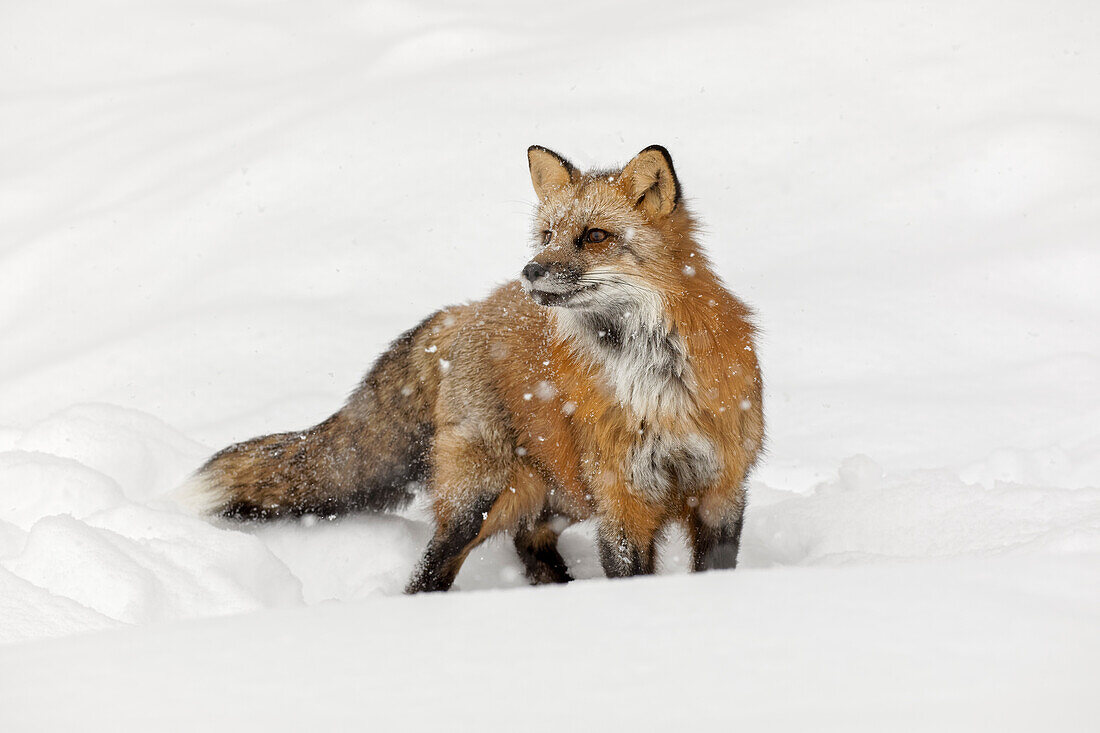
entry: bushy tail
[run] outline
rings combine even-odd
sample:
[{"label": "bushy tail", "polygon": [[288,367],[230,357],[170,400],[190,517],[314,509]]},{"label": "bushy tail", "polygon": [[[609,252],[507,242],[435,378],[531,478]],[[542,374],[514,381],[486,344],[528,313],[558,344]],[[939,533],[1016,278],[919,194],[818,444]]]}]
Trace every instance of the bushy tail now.
[{"label": "bushy tail", "polygon": [[359,510],[387,510],[406,505],[418,483],[426,478],[433,427],[430,411],[438,388],[435,375],[418,364],[419,338],[435,316],[398,338],[377,361],[340,411],[309,430],[264,436],[230,446],[215,455],[189,479],[182,490],[185,502],[201,512],[240,519],[267,519],[290,515],[319,514],[325,516]]}]

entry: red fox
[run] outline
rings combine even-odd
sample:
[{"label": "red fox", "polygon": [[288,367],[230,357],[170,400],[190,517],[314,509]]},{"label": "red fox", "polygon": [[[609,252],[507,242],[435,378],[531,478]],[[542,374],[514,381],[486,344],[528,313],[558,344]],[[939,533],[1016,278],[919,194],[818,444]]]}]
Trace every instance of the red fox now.
[{"label": "red fox", "polygon": [[534,256],[518,281],[505,284],[483,300],[439,310],[390,344],[340,410],[310,430],[258,437],[217,452],[191,479],[210,513],[243,520],[400,508],[419,490],[430,492],[436,530],[406,589],[410,592],[449,590],[468,552],[488,537],[508,530],[532,583],[568,582],[571,574],[557,549],[558,533],[570,522],[596,517],[600,560],[609,578],[654,572],[656,540],[668,522],[683,522],[691,540],[693,570],[736,567],[746,496],[745,482],[764,445],[762,387],[749,308],[725,289],[696,241],[694,219],[685,206],[669,152],[656,144],[643,150],[621,169],[582,172],[557,153],[536,145],[527,150],[538,206],[533,229]]}]

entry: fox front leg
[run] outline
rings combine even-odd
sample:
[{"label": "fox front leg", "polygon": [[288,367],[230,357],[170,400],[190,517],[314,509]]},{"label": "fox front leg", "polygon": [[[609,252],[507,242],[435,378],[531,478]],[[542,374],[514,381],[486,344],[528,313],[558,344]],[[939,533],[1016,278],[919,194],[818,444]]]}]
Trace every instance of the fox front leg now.
[{"label": "fox front leg", "polygon": [[655,571],[655,542],[651,539],[647,542],[640,542],[633,540],[621,529],[612,527],[606,528],[601,527],[598,543],[600,560],[607,577],[612,578],[651,574]]},{"label": "fox front leg", "polygon": [[745,509],[741,506],[730,510],[720,517],[702,516],[697,512],[693,515],[690,524],[693,560],[693,571],[701,571],[715,569],[734,569],[737,564]]},{"label": "fox front leg", "polygon": [[639,496],[623,492],[600,508],[601,518],[598,536],[599,555],[606,575],[611,578],[651,574],[655,571],[656,535],[664,520],[664,508],[649,503]]}]

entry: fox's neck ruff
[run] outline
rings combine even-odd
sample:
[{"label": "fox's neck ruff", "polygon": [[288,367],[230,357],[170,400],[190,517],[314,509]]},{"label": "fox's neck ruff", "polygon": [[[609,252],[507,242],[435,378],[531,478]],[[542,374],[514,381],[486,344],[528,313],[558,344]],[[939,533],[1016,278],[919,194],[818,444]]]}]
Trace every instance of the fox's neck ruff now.
[{"label": "fox's neck ruff", "polygon": [[693,378],[689,357],[664,298],[658,291],[634,289],[628,297],[609,298],[595,307],[583,309],[554,309],[554,321],[559,337],[571,345],[576,356],[600,373],[606,386],[621,405],[628,406],[641,420],[657,420],[680,413],[690,407]]}]

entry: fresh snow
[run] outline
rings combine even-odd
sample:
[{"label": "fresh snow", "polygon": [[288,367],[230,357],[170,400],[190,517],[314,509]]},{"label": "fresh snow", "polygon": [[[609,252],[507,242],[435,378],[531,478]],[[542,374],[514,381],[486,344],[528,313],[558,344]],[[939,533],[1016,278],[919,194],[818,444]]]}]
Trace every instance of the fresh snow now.
[{"label": "fresh snow", "polygon": [[[379,1],[288,4],[24,0],[0,12],[0,641],[0,727],[4,730],[281,730],[307,727],[508,729],[733,727],[805,730],[1093,730],[1100,715],[1094,688],[1100,671],[1100,153],[1100,6],[1085,2],[836,2],[633,4]],[[652,142],[668,146],[718,272],[758,312],[769,427],[768,455],[752,478],[740,570],[689,576],[683,534],[668,533],[657,578],[603,580],[588,524],[567,529],[560,544],[578,583],[531,590],[506,538],[477,549],[448,595],[405,597],[400,592],[432,530],[423,504],[401,514],[242,527],[203,521],[177,504],[178,486],[217,448],[258,434],[306,427],[332,413],[388,341],[441,305],[479,297],[523,268],[533,199],[524,153],[538,142],[586,166],[622,162]]]}]

